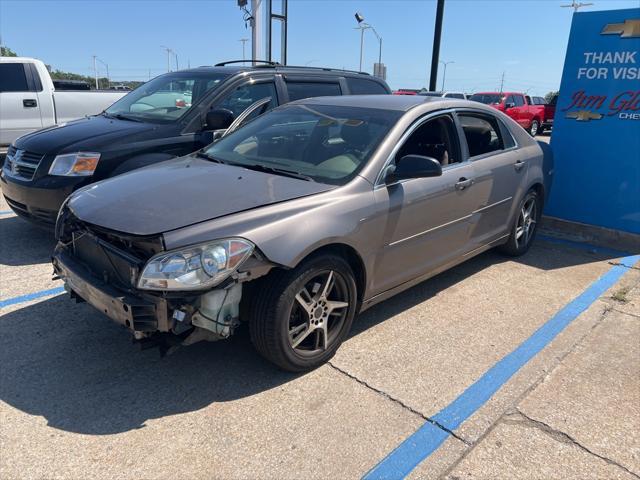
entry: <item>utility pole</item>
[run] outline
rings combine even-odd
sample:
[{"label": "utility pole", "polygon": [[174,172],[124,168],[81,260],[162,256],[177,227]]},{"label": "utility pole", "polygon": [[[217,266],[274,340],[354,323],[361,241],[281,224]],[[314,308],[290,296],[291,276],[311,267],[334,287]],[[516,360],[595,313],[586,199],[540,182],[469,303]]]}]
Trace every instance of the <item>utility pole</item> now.
[{"label": "utility pole", "polygon": [[171,68],[170,64],[171,58],[171,54],[174,53],[172,49],[166,46],[162,45],[161,44],[161,48],[163,48],[167,53],[167,72],[171,72]]},{"label": "utility pole", "polygon": [[435,24],[434,37],[431,66],[431,70],[429,87],[429,91],[435,91],[436,87],[437,75],[439,61],[439,57],[441,38],[442,27],[444,10],[445,0],[437,0],[437,6]]},{"label": "utility pole", "polygon": [[576,0],[572,0],[572,3],[567,5],[562,5],[559,7],[564,8],[573,8],[574,12],[578,12],[580,8],[593,5],[593,3],[588,3],[576,2]]},{"label": "utility pole", "polygon": [[503,92],[504,80],[505,76],[505,72],[503,71],[501,78],[500,91],[501,94]]},{"label": "utility pole", "polygon": [[96,90],[100,89],[99,88],[98,80],[98,76],[96,60],[97,59],[96,55],[93,55],[93,64],[94,70],[95,82]]},{"label": "utility pole", "polygon": [[438,62],[444,65],[442,82],[442,86],[441,91],[444,92],[446,73],[447,65],[453,63],[455,63],[455,61],[453,61],[445,62],[443,61]]},{"label": "utility pole", "polygon": [[179,70],[178,56],[177,52],[174,51],[173,54],[174,52],[176,66],[176,70]]},{"label": "utility pole", "polygon": [[100,59],[94,56],[94,63],[96,60],[106,67],[106,74],[108,83],[108,87],[110,87],[110,80],[109,69],[108,64],[104,62]]},{"label": "utility pole", "polygon": [[242,43],[242,60],[246,60],[246,51],[245,53],[246,42],[250,39],[246,38],[242,38],[238,41]]}]

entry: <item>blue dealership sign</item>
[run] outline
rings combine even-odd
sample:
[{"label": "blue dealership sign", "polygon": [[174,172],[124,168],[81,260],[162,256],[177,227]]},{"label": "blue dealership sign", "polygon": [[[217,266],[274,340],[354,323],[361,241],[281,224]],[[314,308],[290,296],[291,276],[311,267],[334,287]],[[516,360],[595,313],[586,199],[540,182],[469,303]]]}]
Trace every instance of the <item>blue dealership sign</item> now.
[{"label": "blue dealership sign", "polygon": [[554,122],[551,143],[555,158],[555,172],[552,190],[546,210],[547,215],[572,221],[640,234],[640,9],[634,9],[578,13],[574,14]]}]

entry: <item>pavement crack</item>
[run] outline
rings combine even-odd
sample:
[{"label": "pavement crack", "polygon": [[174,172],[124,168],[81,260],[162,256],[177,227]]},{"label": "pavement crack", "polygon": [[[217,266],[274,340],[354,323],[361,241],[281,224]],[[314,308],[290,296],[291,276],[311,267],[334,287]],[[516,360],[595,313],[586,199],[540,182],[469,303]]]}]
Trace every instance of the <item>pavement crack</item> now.
[{"label": "pavement crack", "polygon": [[427,422],[437,427],[468,446],[472,446],[472,443],[456,434],[456,433],[438,422],[427,416],[400,400],[377,388],[372,386],[365,381],[328,361],[327,364],[332,368],[342,374],[355,381],[361,385],[374,392],[393,402]]},{"label": "pavement crack", "polygon": [[556,429],[545,423],[539,420],[534,419],[525,414],[520,409],[517,408],[505,414],[502,419],[503,423],[512,424],[525,424],[538,429],[552,438],[557,441],[575,446],[585,452],[602,460],[611,465],[617,466],[636,478],[640,479],[640,476],[623,465],[611,459],[601,455],[591,450],[566,433]]},{"label": "pavement crack", "polygon": [[634,265],[628,265],[621,262],[611,261],[606,262],[610,265],[617,266],[621,266],[627,268],[627,269],[640,270],[640,266]]}]

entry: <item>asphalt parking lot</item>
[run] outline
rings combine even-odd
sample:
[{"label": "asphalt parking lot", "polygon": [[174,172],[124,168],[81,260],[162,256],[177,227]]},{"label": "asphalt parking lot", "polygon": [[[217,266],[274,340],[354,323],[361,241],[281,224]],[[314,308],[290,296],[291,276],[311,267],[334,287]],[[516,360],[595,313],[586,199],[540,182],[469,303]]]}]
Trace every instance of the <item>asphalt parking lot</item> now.
[{"label": "asphalt parking lot", "polygon": [[245,331],[226,342],[194,345],[161,359],[155,350],[139,351],[125,331],[85,304],[75,305],[52,279],[49,256],[55,242],[49,234],[16,218],[0,200],[0,478],[362,478],[547,478],[640,478],[640,272],[636,258],[541,236],[526,256],[512,261],[489,251],[366,312],[355,322],[353,333],[329,364],[305,375],[284,374],[257,356]]}]

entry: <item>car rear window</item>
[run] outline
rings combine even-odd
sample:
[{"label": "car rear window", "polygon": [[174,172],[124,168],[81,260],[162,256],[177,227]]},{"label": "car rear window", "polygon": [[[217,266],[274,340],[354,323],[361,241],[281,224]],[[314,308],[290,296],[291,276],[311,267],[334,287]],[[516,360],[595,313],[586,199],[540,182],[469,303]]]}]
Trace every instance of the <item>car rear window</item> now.
[{"label": "car rear window", "polygon": [[339,83],[311,82],[295,82],[289,81],[287,84],[289,95],[289,100],[292,101],[311,97],[328,96],[340,96],[342,93]]},{"label": "car rear window", "polygon": [[377,94],[388,94],[388,91],[379,83],[373,80],[366,79],[360,78],[351,78],[347,77],[347,84],[352,95]]},{"label": "car rear window", "polygon": [[25,92],[29,91],[28,85],[23,64],[19,63],[0,63],[0,92]]}]

